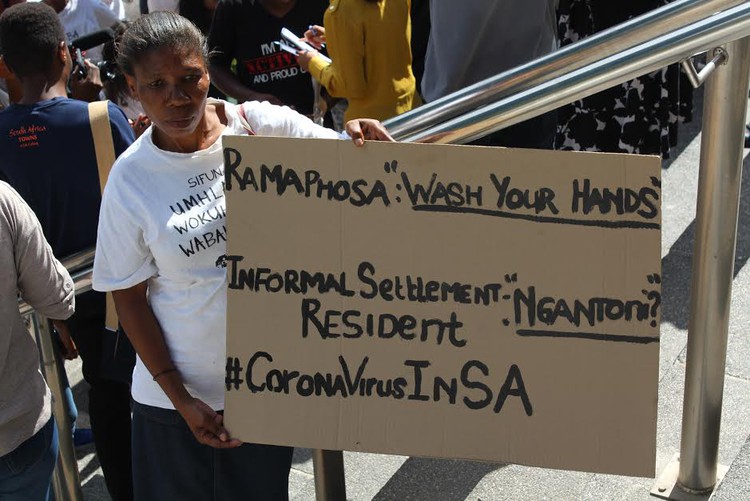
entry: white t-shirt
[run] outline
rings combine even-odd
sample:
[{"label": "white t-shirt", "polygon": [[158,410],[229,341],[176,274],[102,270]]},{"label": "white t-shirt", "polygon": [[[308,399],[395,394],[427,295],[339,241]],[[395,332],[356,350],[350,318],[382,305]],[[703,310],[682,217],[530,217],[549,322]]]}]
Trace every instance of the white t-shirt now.
[{"label": "white t-shirt", "polygon": [[[101,205],[93,280],[93,287],[100,291],[125,289],[148,280],[150,305],[159,323],[174,363],[179,370],[189,393],[218,411],[224,407],[226,349],[225,340],[227,271],[222,267],[221,258],[226,252],[225,206],[222,143],[218,140],[206,150],[186,154],[164,151],[154,146],[151,126],[116,162],[110,174]],[[287,107],[274,106],[268,103],[248,102],[243,105],[245,116],[256,134],[270,136],[340,138],[336,132],[316,125],[310,120]],[[138,357],[133,375],[132,396],[139,403],[173,410],[173,405]],[[224,102],[228,123],[223,134],[247,134],[237,115],[236,106]]]},{"label": "white t-shirt", "polygon": [[[66,34],[67,41],[69,45],[74,39],[111,27],[120,20],[121,4],[119,0],[110,0],[106,4],[99,0],[69,0],[66,6],[59,14],[59,18]],[[102,60],[102,45],[86,50],[86,57],[95,63]],[[113,9],[117,9],[117,14],[110,9],[110,5]]]},{"label": "white t-shirt", "polygon": [[166,11],[179,12],[179,0],[147,0],[148,10],[150,12],[162,11]]}]

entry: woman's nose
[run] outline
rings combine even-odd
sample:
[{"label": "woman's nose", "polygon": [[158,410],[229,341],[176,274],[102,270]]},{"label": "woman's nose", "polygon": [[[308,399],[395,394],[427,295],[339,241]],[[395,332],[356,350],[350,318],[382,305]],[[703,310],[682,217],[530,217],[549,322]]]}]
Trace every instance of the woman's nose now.
[{"label": "woman's nose", "polygon": [[187,92],[183,89],[181,85],[173,85],[170,89],[169,97],[170,101],[179,102],[183,102],[189,100],[189,96]]}]

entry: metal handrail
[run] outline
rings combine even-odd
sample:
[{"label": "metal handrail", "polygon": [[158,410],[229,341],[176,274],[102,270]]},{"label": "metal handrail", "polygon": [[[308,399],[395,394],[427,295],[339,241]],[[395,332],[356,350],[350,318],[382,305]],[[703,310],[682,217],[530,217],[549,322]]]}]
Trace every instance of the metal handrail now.
[{"label": "metal handrail", "polygon": [[597,60],[581,68],[569,70],[550,80],[535,87],[504,98],[492,104],[419,132],[401,137],[402,142],[430,142],[446,144],[465,143],[554,109],[579,99],[679,61],[691,55],[750,35],[750,2],[746,1],[740,5],[684,27],[627,50],[613,54],[600,54]]},{"label": "metal handrail", "polygon": [[[70,432],[72,426],[68,399],[65,397],[64,366],[57,353],[52,339],[50,322],[21,298],[18,299],[19,309],[22,316],[30,315],[30,327],[34,334],[40,352],[42,372],[53,395],[53,410],[58,431],[59,453],[56,467],[53,473],[52,487],[57,501],[82,501],[83,499],[73,440]],[[73,279],[75,294],[78,295],[91,289],[92,267],[95,249],[91,248],[64,258],[61,262]]]},{"label": "metal handrail", "polygon": [[703,19],[715,13],[741,4],[744,0],[679,0],[584,39],[576,43],[477,83],[384,122],[393,137],[400,140],[450,119],[506,97],[537,86],[570,71],[579,69],[600,59],[603,54],[616,54]]}]

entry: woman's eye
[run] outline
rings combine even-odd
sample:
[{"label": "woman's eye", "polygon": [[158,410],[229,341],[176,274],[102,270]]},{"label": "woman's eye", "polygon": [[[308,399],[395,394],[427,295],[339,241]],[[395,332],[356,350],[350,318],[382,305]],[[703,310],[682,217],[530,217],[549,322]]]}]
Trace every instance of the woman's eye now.
[{"label": "woman's eye", "polygon": [[200,80],[201,76],[199,75],[189,75],[185,77],[184,80],[188,82],[196,82]]},{"label": "woman's eye", "polygon": [[163,81],[161,80],[156,80],[151,82],[147,85],[151,88],[156,88],[160,87],[163,83]]}]

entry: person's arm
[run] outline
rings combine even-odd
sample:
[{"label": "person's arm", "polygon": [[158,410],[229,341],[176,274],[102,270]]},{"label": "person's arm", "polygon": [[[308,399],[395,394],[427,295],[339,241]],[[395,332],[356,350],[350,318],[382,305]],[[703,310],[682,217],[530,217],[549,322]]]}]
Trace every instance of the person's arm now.
[{"label": "person's arm", "polygon": [[202,401],[191,396],[185,387],[180,374],[172,360],[161,329],[147,300],[147,282],[143,282],[127,289],[112,291],[119,319],[125,332],[141,360],[186,422],[197,440],[201,443],[217,448],[231,448],[241,445],[240,440],[230,439],[229,434],[223,426],[221,416]]},{"label": "person's arm", "polygon": [[209,73],[213,84],[224,93],[240,102],[253,101],[269,101],[271,104],[282,105],[282,101],[275,96],[271,94],[256,92],[242,84],[237,77],[231,70],[229,66],[221,64],[220,62],[211,62],[209,65]]},{"label": "person's arm", "polygon": [[112,28],[120,22],[118,15],[111,10],[109,6],[98,0],[95,0],[94,5],[94,15],[98,25],[98,29],[101,30],[108,28]]},{"label": "person's arm", "polygon": [[335,139],[350,139],[358,146],[362,146],[366,140],[387,141],[394,141],[382,124],[377,120],[364,118],[351,120],[345,124],[346,134],[340,134],[335,131],[316,124],[307,117],[287,107],[279,107],[270,105],[266,103],[242,103],[242,113],[256,134],[263,136]]},{"label": "person's arm", "polygon": [[315,51],[301,52],[298,56],[298,63],[326,88],[333,97],[362,98],[367,95],[367,81],[365,73],[365,66],[364,27],[347,19],[339,6],[339,10],[327,18],[326,37],[329,52],[333,58],[333,62],[329,64]]},{"label": "person's arm", "polygon": [[17,276],[17,288],[22,298],[37,311],[44,316],[54,319],[65,319],[74,313],[75,295],[73,282],[67,271],[55,257],[43,234],[41,226],[34,213],[17,193],[6,185],[2,189],[8,192],[8,211],[13,220],[9,227],[14,228],[14,253]]},{"label": "person's arm", "polygon": [[212,83],[224,93],[240,102],[253,101],[267,101],[273,104],[283,104],[277,97],[270,94],[255,92],[240,81],[236,74],[232,72],[231,65],[237,51],[236,28],[236,23],[243,19],[242,2],[235,0],[220,0],[217,4],[208,37],[208,45],[211,56],[209,64],[209,72]]}]

